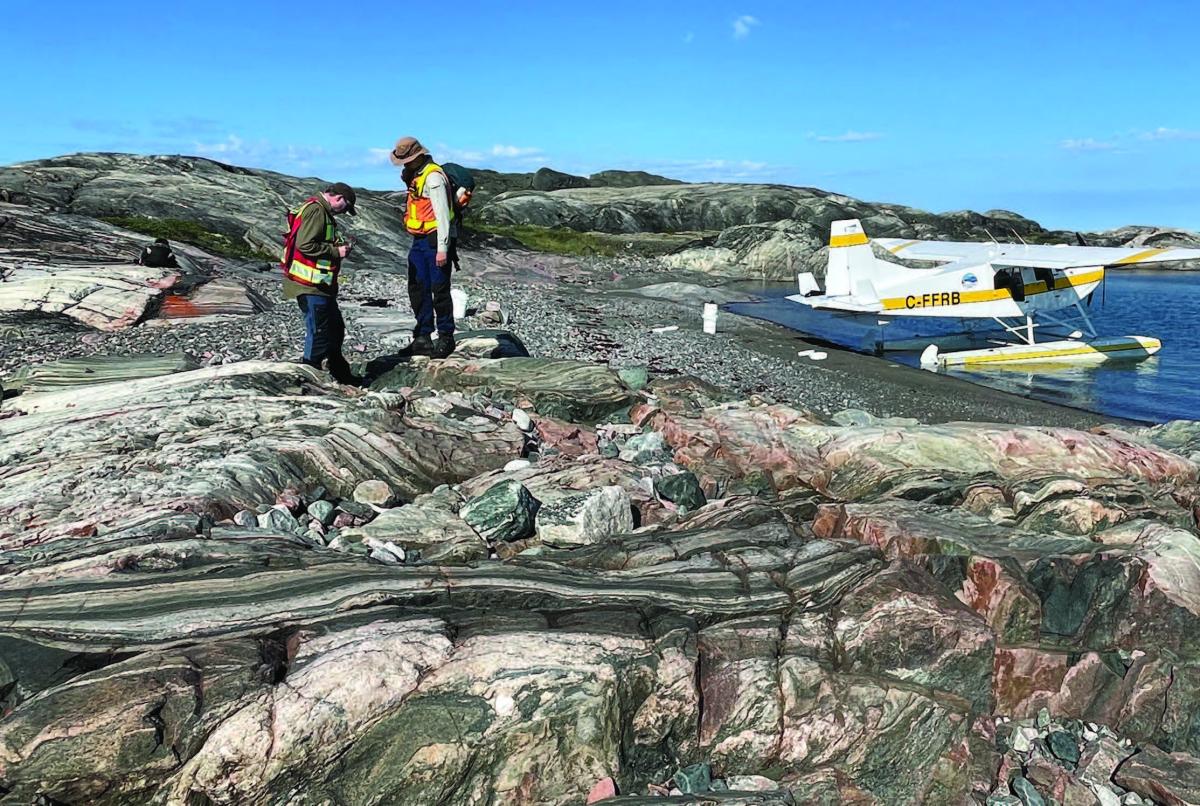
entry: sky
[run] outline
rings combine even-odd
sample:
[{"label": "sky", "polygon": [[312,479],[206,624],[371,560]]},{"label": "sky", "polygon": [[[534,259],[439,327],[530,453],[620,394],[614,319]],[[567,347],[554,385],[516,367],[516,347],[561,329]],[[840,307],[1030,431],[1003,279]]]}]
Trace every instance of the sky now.
[{"label": "sky", "polygon": [[125,0],[89,4],[1,0],[0,52],[9,66],[0,165],[88,150],[190,155],[376,189],[397,189],[400,178],[385,156],[398,137],[416,135],[438,159],[506,171],[529,171],[545,166],[581,175],[607,169],[645,170],[689,181],[769,182],[816,187],[872,201],[906,204],[932,211],[1009,209],[1053,228],[1093,230],[1140,223],[1200,230],[1200,4],[1172,0],[1061,2],[813,2],[613,0],[600,4],[467,0],[422,6],[372,0],[338,3],[209,0],[171,4]]}]

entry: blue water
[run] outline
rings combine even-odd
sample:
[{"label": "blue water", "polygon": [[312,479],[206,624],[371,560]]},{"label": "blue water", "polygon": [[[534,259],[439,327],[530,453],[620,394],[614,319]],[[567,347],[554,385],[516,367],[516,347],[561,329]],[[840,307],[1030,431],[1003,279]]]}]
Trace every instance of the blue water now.
[{"label": "blue water", "polygon": [[[1112,361],[1099,364],[1008,367],[983,370],[938,370],[979,384],[1030,397],[1139,421],[1162,422],[1174,419],[1200,419],[1200,274],[1166,271],[1110,271],[1103,291],[1097,289],[1089,312],[1099,336],[1140,335],[1158,337],[1164,344],[1159,354],[1139,362]],[[794,293],[794,287],[765,285],[754,290],[757,301],[726,306],[733,312],[777,322],[822,340],[861,352],[875,352],[879,340],[945,334],[959,330],[962,320],[898,320],[881,329],[875,316],[846,316],[807,309],[782,298]],[[919,352],[887,352],[887,359],[919,367]]]}]

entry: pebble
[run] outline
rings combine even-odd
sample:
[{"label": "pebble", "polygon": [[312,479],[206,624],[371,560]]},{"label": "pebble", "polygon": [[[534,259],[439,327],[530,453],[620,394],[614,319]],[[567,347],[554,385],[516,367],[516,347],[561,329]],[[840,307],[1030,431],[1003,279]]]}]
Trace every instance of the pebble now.
[{"label": "pebble", "polygon": [[1047,741],[1051,751],[1057,758],[1071,765],[1077,764],[1080,759],[1080,753],[1074,737],[1069,732],[1056,730],[1049,733]]},{"label": "pebble", "polygon": [[390,486],[382,480],[373,479],[359,483],[355,488],[353,494],[354,501],[361,504],[387,507],[394,502],[394,494]]},{"label": "pebble", "polygon": [[1010,785],[1014,795],[1016,795],[1024,806],[1046,806],[1045,800],[1030,781],[1021,776],[1017,776],[1013,780]]},{"label": "pebble", "polygon": [[284,506],[271,508],[258,517],[258,525],[262,528],[272,529],[277,531],[294,533],[301,530],[299,522]]},{"label": "pebble", "polygon": [[278,494],[276,498],[275,504],[285,506],[292,514],[299,513],[303,508],[303,503],[301,497],[296,493],[292,491],[285,491]]},{"label": "pebble", "polygon": [[311,503],[307,508],[307,512],[313,519],[318,521],[324,526],[330,525],[333,521],[335,513],[335,508],[332,502],[324,500],[318,500]]},{"label": "pebble", "polygon": [[510,473],[525,469],[531,467],[532,463],[526,459],[518,459],[508,462],[503,468],[503,472]]},{"label": "pebble", "polygon": [[531,418],[527,412],[520,408],[515,408],[512,413],[512,419],[515,425],[524,433],[530,433],[533,429],[533,423]]}]

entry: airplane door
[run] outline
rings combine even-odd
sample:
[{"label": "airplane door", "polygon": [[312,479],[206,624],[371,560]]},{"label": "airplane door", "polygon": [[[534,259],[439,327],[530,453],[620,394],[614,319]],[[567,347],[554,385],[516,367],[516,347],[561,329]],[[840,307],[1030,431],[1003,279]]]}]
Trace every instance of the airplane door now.
[{"label": "airplane door", "polygon": [[1026,297],[1026,280],[1022,269],[1014,269],[1014,276],[1013,297],[1015,301],[1024,302]]},{"label": "airplane door", "polygon": [[1021,302],[1025,301],[1025,284],[1020,268],[1011,268],[996,269],[994,276],[994,285],[995,289],[1008,288],[1014,301]]}]

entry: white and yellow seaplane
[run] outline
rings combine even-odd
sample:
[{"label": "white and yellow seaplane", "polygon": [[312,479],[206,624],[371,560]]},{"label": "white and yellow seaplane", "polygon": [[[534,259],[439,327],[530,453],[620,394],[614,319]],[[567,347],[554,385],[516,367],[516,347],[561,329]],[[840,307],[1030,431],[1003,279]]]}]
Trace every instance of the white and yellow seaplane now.
[{"label": "white and yellow seaplane", "polygon": [[[1137,359],[1154,354],[1162,347],[1159,339],[1143,336],[1098,337],[1083,303],[1102,283],[1107,267],[1200,259],[1200,249],[1104,247],[934,241],[881,238],[874,242],[891,255],[936,264],[931,268],[911,268],[877,257],[858,219],[833,221],[824,291],[810,272],[798,275],[799,293],[787,299],[815,309],[876,316],[881,326],[898,317],[934,317],[994,320],[1009,336],[989,348],[940,353],[935,342],[922,354],[922,364],[973,366],[1014,362]],[[1056,338],[1038,341],[1036,331],[1042,327]]]}]

